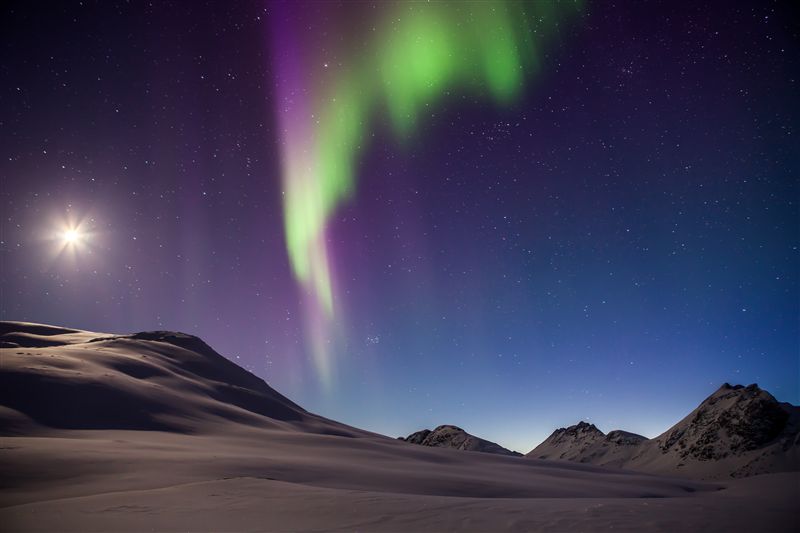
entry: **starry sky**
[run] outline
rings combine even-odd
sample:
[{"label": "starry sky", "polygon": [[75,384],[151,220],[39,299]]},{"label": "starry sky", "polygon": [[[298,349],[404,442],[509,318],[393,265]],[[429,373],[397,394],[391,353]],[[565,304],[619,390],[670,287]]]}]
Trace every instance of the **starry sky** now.
[{"label": "starry sky", "polygon": [[[800,296],[798,33],[797,14],[788,2],[578,2],[522,4],[463,5],[373,2],[63,2],[45,8],[26,2],[3,3],[0,100],[0,317],[111,332],[169,329],[195,334],[312,412],[393,437],[446,422],[525,453],[558,427],[589,419],[604,431],[620,428],[653,437],[677,421],[722,383],[758,383],[781,400],[800,404],[799,332]],[[417,50],[401,36],[446,40]],[[344,109],[351,126],[337,131],[333,118]],[[532,42],[535,53],[502,55]],[[69,228],[79,230],[75,242],[64,242]]]}]

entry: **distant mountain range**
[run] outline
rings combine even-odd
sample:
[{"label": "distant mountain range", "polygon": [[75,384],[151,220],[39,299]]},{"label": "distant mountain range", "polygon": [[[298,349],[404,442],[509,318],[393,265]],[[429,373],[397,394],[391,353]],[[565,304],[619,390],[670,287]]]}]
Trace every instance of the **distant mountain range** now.
[{"label": "distant mountain range", "polygon": [[[653,439],[625,431],[615,430],[605,434],[594,425],[586,422],[555,430],[549,437],[525,456],[531,458],[581,462],[599,466],[708,479],[748,476],[765,473],[800,470],[800,407],[778,402],[772,395],[753,384],[746,387],[726,383],[704,401],[686,417],[661,435]],[[425,429],[400,439],[415,444],[507,455],[520,455],[489,441],[472,435],[457,426],[443,425],[432,431]]]},{"label": "distant mountain range", "polygon": [[[746,386],[725,383],[687,416],[661,435],[653,439],[621,430],[615,430],[605,434],[594,425],[583,421],[570,427],[558,429],[525,456],[530,458],[578,462],[601,466],[706,479],[718,479],[728,477],[743,477],[765,473],[800,470],[800,407],[778,401],[771,395],[754,384]],[[402,440],[416,444],[507,455],[519,455],[494,443],[469,434],[457,426],[443,425],[432,431],[426,429],[412,434]]]}]

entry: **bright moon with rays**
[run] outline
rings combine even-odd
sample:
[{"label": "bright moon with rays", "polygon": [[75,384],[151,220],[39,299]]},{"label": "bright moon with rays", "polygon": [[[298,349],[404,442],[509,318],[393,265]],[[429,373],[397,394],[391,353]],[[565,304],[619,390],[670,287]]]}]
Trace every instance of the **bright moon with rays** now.
[{"label": "bright moon with rays", "polygon": [[78,229],[69,229],[64,231],[62,235],[62,239],[65,245],[75,244],[81,240],[82,236]]},{"label": "bright moon with rays", "polygon": [[60,257],[65,254],[74,260],[78,254],[92,253],[94,247],[94,230],[87,224],[92,224],[93,219],[85,218],[79,221],[71,220],[63,220],[56,223],[54,230],[50,237],[53,244],[56,257]]}]

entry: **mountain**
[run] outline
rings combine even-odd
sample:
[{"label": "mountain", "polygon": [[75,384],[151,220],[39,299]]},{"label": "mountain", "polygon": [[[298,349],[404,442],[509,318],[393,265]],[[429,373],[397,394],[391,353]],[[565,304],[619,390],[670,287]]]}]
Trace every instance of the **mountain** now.
[{"label": "mountain", "polygon": [[625,467],[659,473],[674,471],[691,472],[693,476],[705,478],[742,477],[765,473],[800,470],[800,407],[777,401],[771,394],[754,384],[747,386],[737,385],[733,386],[726,383],[704,401],[692,412],[665,432],[646,444],[632,456]]},{"label": "mountain", "polygon": [[113,335],[19,322],[0,322],[0,345],[4,347],[0,380],[0,434],[22,434],[40,427],[64,429],[111,429],[165,431],[184,433],[203,432],[232,422],[252,426],[318,426],[347,433],[358,431],[311,414],[274,390],[262,380],[219,354],[197,337],[177,332],[155,331],[123,335]]},{"label": "mountain", "polygon": [[593,425],[582,422],[574,426],[559,429],[526,456],[533,458],[567,460],[603,466],[612,466],[655,473],[674,474],[710,479],[730,477],[744,477],[764,473],[800,470],[800,407],[778,402],[772,395],[753,384],[746,387],[739,385],[733,386],[726,383],[704,401],[688,415],[664,433],[651,440],[638,435],[617,430],[605,435]]},{"label": "mountain", "polygon": [[459,427],[452,425],[441,425],[432,430],[424,429],[411,434],[405,438],[400,437],[398,440],[403,440],[407,442],[424,446],[450,448],[461,450],[474,451],[504,455],[515,456],[520,456],[523,454],[506,449],[495,443],[472,435],[468,433]]},{"label": "mountain", "polygon": [[574,461],[605,466],[618,466],[628,458],[633,448],[647,440],[644,436],[619,430],[612,431],[607,436],[593,424],[579,422],[578,424],[565,428],[560,428],[533,450],[525,455],[541,459],[554,459]]}]

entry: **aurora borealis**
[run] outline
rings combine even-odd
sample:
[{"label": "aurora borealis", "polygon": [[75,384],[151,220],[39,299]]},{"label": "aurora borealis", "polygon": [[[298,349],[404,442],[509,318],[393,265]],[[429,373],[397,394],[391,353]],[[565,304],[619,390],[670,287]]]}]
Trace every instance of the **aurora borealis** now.
[{"label": "aurora borealis", "polygon": [[[800,239],[798,227],[798,45],[790,6],[765,2],[453,2],[62,2],[44,9],[25,1],[4,5],[0,179],[0,318],[119,333],[169,329],[194,334],[308,410],[355,426],[394,436],[449,423],[522,452],[557,428],[587,419],[605,431],[619,427],[650,436],[670,426],[721,383],[757,383],[783,401],[800,402],[798,374]],[[81,243],[62,252],[65,222],[81,228]]]},{"label": "aurora borealis", "polygon": [[[422,120],[422,114],[454,91],[468,91],[501,104],[509,104],[522,89],[524,79],[535,74],[543,48],[565,15],[579,11],[580,2],[539,2],[529,3],[501,1],[476,2],[394,2],[367,11],[362,4],[350,14],[364,18],[350,44],[330,43],[322,45],[304,33],[305,22],[291,27],[280,16],[273,19],[277,85],[276,104],[282,138],[282,173],[286,243],[293,273],[311,297],[307,314],[309,341],[319,371],[325,381],[330,380],[330,323],[334,313],[334,288],[327,226],[341,204],[354,195],[358,157],[369,141],[370,131],[379,126],[379,116],[385,114],[396,137],[401,141],[412,135]],[[337,59],[333,67],[314,50],[330,50]],[[306,8],[301,4],[283,4],[278,9],[294,10],[302,15]],[[332,3],[320,7],[334,14],[343,7]]]}]

